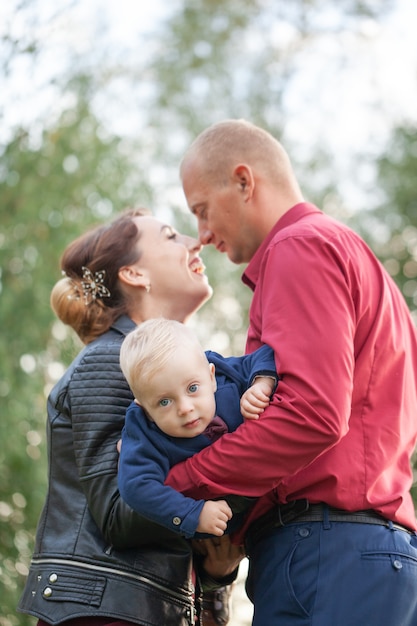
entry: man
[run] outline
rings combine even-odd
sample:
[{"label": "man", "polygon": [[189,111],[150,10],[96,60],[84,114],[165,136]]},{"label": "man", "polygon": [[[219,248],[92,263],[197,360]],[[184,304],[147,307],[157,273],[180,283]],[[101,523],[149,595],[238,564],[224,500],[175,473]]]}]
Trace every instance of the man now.
[{"label": "man", "polygon": [[247,592],[254,604],[254,626],[415,626],[417,622],[417,526],[410,491],[412,480],[410,461],[417,437],[417,343],[414,325],[401,293],[365,243],[355,233],[305,201],[284,148],[269,133],[245,121],[227,120],[208,128],[192,143],[181,164],[181,178],[189,207],[197,219],[201,243],[213,245],[236,263],[248,263],[242,279],[253,291],[246,351],[252,351],[264,342],[273,347],[280,380],[274,399],[258,420],[247,421],[234,432],[171,470],[167,483],[193,497],[214,497],[229,493],[260,497],[246,528],[245,542],[249,558]]}]

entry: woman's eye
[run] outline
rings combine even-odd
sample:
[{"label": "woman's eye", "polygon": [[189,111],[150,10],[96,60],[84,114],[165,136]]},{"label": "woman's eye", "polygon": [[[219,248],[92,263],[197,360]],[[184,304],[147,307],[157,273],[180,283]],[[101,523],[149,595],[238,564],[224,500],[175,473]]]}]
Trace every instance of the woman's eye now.
[{"label": "woman's eye", "polygon": [[195,383],[193,384],[191,384],[188,389],[190,393],[194,393],[198,391],[199,385]]},{"label": "woman's eye", "polygon": [[165,407],[169,405],[170,404],[170,400],[168,399],[162,399],[161,401],[160,399],[159,405],[163,407]]}]

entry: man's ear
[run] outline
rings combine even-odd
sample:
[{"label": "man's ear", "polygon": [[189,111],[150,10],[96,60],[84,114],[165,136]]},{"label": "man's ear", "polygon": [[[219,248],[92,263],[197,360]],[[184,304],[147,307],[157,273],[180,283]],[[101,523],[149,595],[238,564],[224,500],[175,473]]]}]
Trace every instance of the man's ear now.
[{"label": "man's ear", "polygon": [[138,267],[134,265],[129,266],[125,266],[120,268],[118,274],[119,280],[129,286],[144,287],[149,284],[149,279],[147,275],[147,271]]},{"label": "man's ear", "polygon": [[233,174],[233,177],[239,189],[244,195],[244,199],[248,200],[252,197],[254,190],[255,182],[252,170],[250,166],[245,164],[240,164],[235,167]]}]

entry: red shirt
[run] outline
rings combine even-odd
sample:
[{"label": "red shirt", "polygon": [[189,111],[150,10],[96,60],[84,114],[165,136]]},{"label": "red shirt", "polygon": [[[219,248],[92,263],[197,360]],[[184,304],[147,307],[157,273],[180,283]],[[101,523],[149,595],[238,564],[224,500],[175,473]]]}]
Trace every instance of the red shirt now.
[{"label": "red shirt", "polygon": [[265,343],[274,348],[277,370],[282,378],[270,405],[258,420],[248,420],[233,433],[224,435],[215,443],[171,470],[166,483],[192,497],[208,498],[230,493],[261,497],[251,517],[251,521],[275,503],[303,498],[351,511],[371,508],[389,519],[417,529],[413,503],[409,492],[412,482],[410,460],[417,438],[417,349],[416,332],[408,309],[399,289],[361,238],[350,229],[327,216],[311,204],[303,203],[295,206],[280,219],[248,265],[242,279],[253,291],[247,346],[248,353]]}]

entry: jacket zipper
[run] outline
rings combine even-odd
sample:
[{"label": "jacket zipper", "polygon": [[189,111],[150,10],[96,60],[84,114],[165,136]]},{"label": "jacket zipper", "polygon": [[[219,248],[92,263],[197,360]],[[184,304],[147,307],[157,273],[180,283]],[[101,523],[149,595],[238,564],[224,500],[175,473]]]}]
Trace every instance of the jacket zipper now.
[{"label": "jacket zipper", "polygon": [[194,609],[192,601],[193,590],[189,593],[183,592],[185,593],[176,592],[144,576],[135,574],[131,574],[118,569],[107,567],[86,564],[82,562],[62,559],[32,559],[32,563],[35,565],[49,564],[74,566],[89,570],[98,571],[106,573],[111,573],[136,580],[147,584],[158,590],[163,592],[180,601],[190,603],[193,611]]}]

